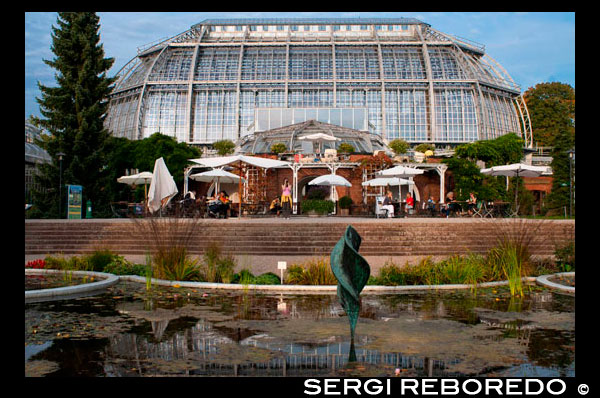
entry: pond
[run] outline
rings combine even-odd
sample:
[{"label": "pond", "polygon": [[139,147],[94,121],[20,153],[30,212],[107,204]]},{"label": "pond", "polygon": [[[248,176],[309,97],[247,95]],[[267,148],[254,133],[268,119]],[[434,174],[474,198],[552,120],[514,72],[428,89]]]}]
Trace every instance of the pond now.
[{"label": "pond", "polygon": [[74,286],[86,283],[90,283],[99,280],[93,276],[82,276],[67,272],[58,272],[60,273],[37,274],[25,274],[25,291],[44,289],[58,288],[70,286]]},{"label": "pond", "polygon": [[439,291],[363,295],[354,348],[357,362],[348,362],[351,349],[349,322],[335,295],[294,295],[247,291],[227,291],[153,286],[152,291],[147,293],[143,284],[121,281],[97,296],[25,304],[25,372],[27,376],[333,376],[383,377],[398,375],[411,377],[428,376],[438,377],[449,376],[537,377],[575,376],[575,297],[530,285],[524,297],[511,299],[507,287],[471,290]]}]

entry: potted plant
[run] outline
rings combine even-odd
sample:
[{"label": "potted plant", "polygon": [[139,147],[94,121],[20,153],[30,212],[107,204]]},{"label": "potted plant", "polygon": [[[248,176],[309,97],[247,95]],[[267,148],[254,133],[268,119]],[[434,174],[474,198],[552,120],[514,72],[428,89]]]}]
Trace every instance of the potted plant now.
[{"label": "potted plant", "polygon": [[353,203],[351,198],[347,195],[340,198],[339,203],[340,211],[340,215],[344,216],[348,216],[350,211],[350,208],[352,204]]},{"label": "potted plant", "polygon": [[270,148],[271,152],[272,152],[279,156],[279,155],[287,150],[287,148],[285,144],[280,142],[276,143],[274,143]]}]

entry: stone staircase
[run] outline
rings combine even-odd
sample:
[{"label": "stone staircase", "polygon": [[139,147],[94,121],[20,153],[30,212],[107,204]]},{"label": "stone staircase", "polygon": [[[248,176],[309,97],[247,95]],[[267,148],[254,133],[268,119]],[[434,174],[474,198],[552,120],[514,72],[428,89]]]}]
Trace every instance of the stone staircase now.
[{"label": "stone staircase", "polygon": [[[328,256],[350,222],[362,237],[359,253],[364,256],[443,256],[473,252],[482,254],[496,245],[499,237],[509,234],[516,238],[525,236],[534,237],[530,249],[532,255],[553,256],[556,247],[574,238],[575,224],[573,220],[502,220],[460,219],[398,219],[392,220],[319,218],[315,219],[283,220],[278,219],[244,220],[202,220],[180,219],[176,225],[174,219],[162,219],[158,229],[163,231],[169,229],[175,241],[185,241],[186,231],[193,231],[189,240],[189,250],[191,254],[201,254],[213,242],[220,242],[223,253],[237,255],[268,256],[296,255],[301,256]],[[103,220],[25,220],[25,255],[68,254],[86,254],[98,249],[108,248],[122,255],[145,255],[157,242],[149,237],[158,235],[148,231],[153,224],[147,220],[107,219]]]}]

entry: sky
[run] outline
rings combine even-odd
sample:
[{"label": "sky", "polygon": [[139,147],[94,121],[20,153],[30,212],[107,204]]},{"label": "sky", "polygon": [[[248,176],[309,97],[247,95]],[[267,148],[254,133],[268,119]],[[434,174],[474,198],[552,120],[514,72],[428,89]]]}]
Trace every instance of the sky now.
[{"label": "sky", "polygon": [[[100,39],[107,57],[112,57],[116,60],[107,75],[113,76],[137,54],[137,48],[179,34],[205,19],[234,18],[374,18],[406,17],[415,18],[431,25],[433,29],[483,44],[488,55],[502,66],[519,86],[523,92],[539,83],[548,82],[561,82],[575,87],[575,12],[405,12],[195,12],[97,12],[100,19]],[[39,107],[35,99],[41,95],[36,82],[49,86],[56,86],[55,70],[42,61],[55,58],[51,50],[52,41],[51,36],[52,26],[56,26],[57,14],[53,12],[25,12],[25,118],[32,115],[40,116]]]}]

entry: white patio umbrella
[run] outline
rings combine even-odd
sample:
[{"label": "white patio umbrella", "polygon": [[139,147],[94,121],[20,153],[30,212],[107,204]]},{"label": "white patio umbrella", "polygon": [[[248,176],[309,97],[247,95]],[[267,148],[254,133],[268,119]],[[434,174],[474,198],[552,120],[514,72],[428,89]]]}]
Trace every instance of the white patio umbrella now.
[{"label": "white patio umbrella", "polygon": [[410,185],[415,183],[410,180],[402,178],[396,177],[379,177],[363,182],[361,186],[370,186],[374,187],[379,186],[391,186]]},{"label": "white patio umbrella", "polygon": [[[242,163],[248,164],[267,169],[273,167],[277,167],[289,165],[289,162],[253,156],[241,155],[234,155],[230,156],[227,156],[208,158],[188,159],[195,163],[214,168],[224,166],[230,164],[238,163],[240,171],[242,168]],[[241,218],[241,205],[242,201],[241,199],[242,195],[241,188],[242,181],[240,178],[239,183],[238,194],[240,199],[239,204],[239,218]]]},{"label": "white patio umbrella", "polygon": [[319,153],[323,153],[322,147],[322,143],[327,142],[340,141],[341,139],[334,136],[322,133],[315,133],[307,135],[303,136],[297,138],[300,140],[307,140],[316,142],[319,146]]},{"label": "white patio umbrella", "polygon": [[378,176],[387,177],[395,177],[402,178],[413,177],[416,175],[422,174],[425,172],[420,169],[400,165],[391,168],[380,171],[376,173]]},{"label": "white patio umbrella", "polygon": [[[521,177],[536,177],[549,172],[548,168],[544,166],[535,166],[519,163],[497,166],[496,166],[479,170],[482,174],[494,176]],[[515,208],[517,207],[518,199],[518,179],[515,191]]]},{"label": "white patio umbrella", "polygon": [[337,191],[335,190],[335,186],[343,186],[350,187],[353,185],[343,177],[335,174],[327,174],[318,177],[314,179],[307,184],[312,185],[317,185],[330,186],[331,188],[330,199],[335,202],[337,199]]},{"label": "white patio umbrella", "polygon": [[148,200],[147,186],[151,181],[154,174],[148,171],[143,172],[127,176],[123,176],[116,179],[120,183],[124,183],[130,185],[139,185],[144,184],[144,189],[145,199],[144,206],[146,209]]},{"label": "white patio umbrella", "polygon": [[[215,169],[203,172],[194,174],[188,177],[196,181],[216,183],[216,192],[220,191],[220,183],[238,183],[240,179],[238,175],[231,173],[221,169]],[[243,177],[241,180],[244,181]]]},{"label": "white patio umbrella", "polygon": [[169,171],[162,157],[157,159],[156,159],[153,173],[153,177],[150,184],[148,206],[149,210],[154,213],[158,210],[162,210],[178,192],[178,190],[172,176]]},{"label": "white patio umbrella", "polygon": [[314,179],[307,184],[311,185],[315,185],[336,186],[343,186],[350,187],[353,185],[343,177],[335,174],[327,174],[318,177]]}]

